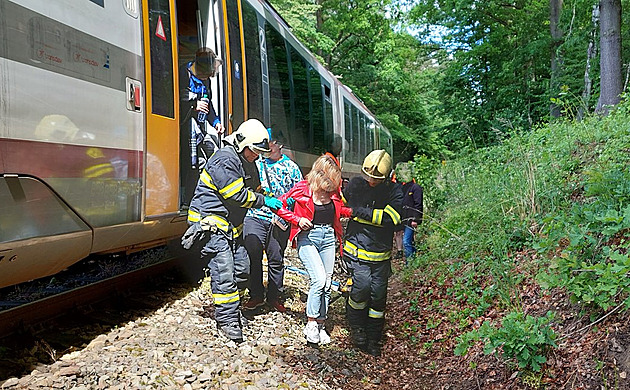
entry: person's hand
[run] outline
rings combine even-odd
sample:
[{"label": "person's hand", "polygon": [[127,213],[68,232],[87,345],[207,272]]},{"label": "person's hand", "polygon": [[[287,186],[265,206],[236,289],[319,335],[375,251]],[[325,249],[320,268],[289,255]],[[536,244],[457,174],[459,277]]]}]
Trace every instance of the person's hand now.
[{"label": "person's hand", "polygon": [[216,129],[218,134],[221,135],[223,134],[225,129],[223,125],[220,122],[216,124],[215,129]]},{"label": "person's hand", "polygon": [[208,113],[209,111],[209,106],[208,102],[203,101],[199,100],[196,100],[196,105],[195,110],[197,111],[201,111],[205,113]]},{"label": "person's hand", "polygon": [[291,197],[288,197],[286,200],[287,208],[288,210],[293,211],[295,203],[295,199]]},{"label": "person's hand", "polygon": [[194,242],[202,238],[203,238],[204,233],[199,222],[196,222],[190,226],[184,234],[181,239],[181,244],[184,249],[189,249],[193,246]]},{"label": "person's hand", "polygon": [[265,195],[264,201],[264,205],[268,207],[273,210],[277,210],[281,208],[282,208],[283,204],[280,200],[274,197],[266,196]]},{"label": "person's hand", "polygon": [[308,219],[304,217],[301,217],[298,223],[299,227],[303,230],[310,230],[313,226],[312,222]]},{"label": "person's hand", "polygon": [[410,225],[411,225],[411,227],[415,229],[418,225],[419,224],[415,221],[412,221]]}]

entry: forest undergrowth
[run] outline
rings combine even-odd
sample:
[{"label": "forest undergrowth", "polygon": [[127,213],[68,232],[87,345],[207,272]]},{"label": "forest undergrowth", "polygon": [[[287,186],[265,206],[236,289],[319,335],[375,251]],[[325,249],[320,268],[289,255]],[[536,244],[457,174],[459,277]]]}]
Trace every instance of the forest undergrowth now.
[{"label": "forest undergrowth", "polygon": [[[424,367],[434,367],[436,388],[540,388],[605,389],[630,388],[630,333],[628,310],[630,306],[630,257],[630,105],[626,101],[607,117],[593,117],[580,122],[559,121],[525,134],[514,135],[498,146],[471,152],[455,160],[441,163],[430,179],[424,178],[427,205],[422,231],[418,233],[419,255],[411,261],[412,266],[401,273],[401,300],[390,305],[389,313],[403,311],[404,315],[392,329],[418,348],[418,353],[426,357]],[[396,306],[408,302],[404,311]]]},{"label": "forest undergrowth", "polygon": [[415,163],[426,191],[425,220],[417,234],[418,254],[407,267],[400,265],[390,283],[387,337],[383,357],[376,359],[357,359],[355,363],[363,366],[366,375],[349,388],[472,389],[629,389],[630,359],[630,261],[628,250],[630,243],[630,105],[626,101],[607,117],[593,117],[579,122],[559,121],[525,134],[515,134],[498,146],[471,152],[452,161],[442,162],[432,171],[421,157]]}]

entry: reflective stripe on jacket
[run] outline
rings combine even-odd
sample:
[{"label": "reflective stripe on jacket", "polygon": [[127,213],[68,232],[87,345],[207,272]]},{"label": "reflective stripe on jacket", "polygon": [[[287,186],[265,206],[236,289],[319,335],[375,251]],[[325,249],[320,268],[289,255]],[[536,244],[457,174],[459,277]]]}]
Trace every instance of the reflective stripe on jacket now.
[{"label": "reflective stripe on jacket", "polygon": [[228,145],[217,151],[207,162],[201,174],[193,197],[191,201],[188,216],[188,223],[201,222],[206,216],[216,216],[230,223],[235,227],[242,225],[246,213],[249,208],[260,208],[264,203],[264,196],[253,191],[244,181],[247,176],[241,159],[234,148]]},{"label": "reflective stripe on jacket", "polygon": [[385,261],[390,259],[394,231],[396,227],[400,225],[402,220],[401,216],[403,195],[401,185],[386,180],[375,187],[370,187],[367,181],[360,177],[353,177],[344,191],[344,195],[349,207],[353,209],[354,218],[349,221],[343,245],[343,254],[352,259],[373,262]]}]

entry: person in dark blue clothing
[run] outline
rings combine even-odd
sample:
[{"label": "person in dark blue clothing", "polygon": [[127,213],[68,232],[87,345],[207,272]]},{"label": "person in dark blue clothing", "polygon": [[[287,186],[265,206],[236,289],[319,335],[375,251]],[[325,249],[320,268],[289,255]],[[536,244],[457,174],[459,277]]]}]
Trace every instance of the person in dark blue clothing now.
[{"label": "person in dark blue clothing", "polygon": [[410,180],[403,183],[403,208],[402,213],[404,227],[404,231],[402,239],[405,257],[405,264],[414,255],[416,250],[414,241],[415,231],[418,225],[422,221],[423,213],[423,188],[415,182],[413,178]]},{"label": "person in dark blue clothing", "polygon": [[180,68],[180,116],[181,120],[180,151],[180,163],[182,175],[182,204],[188,204],[192,195],[199,175],[199,171],[212,154],[220,147],[220,138],[224,131],[224,127],[212,104],[212,95],[209,86],[209,79],[216,76],[218,69],[222,62],[210,48],[201,48],[196,52],[195,60],[187,63]]},{"label": "person in dark blue clothing", "polygon": [[271,210],[277,210],[284,205],[279,199],[256,192],[249,186],[245,166],[252,165],[259,155],[269,153],[269,134],[261,122],[255,119],[249,119],[241,124],[237,130],[223,140],[225,146],[212,155],[202,170],[188,213],[189,228],[182,238],[182,246],[189,250],[196,242],[201,247],[201,258],[208,262],[216,322],[220,331],[235,342],[243,341],[242,328],[244,324],[240,312],[240,291],[244,291],[248,283],[250,262],[243,240],[243,222],[248,209],[266,206]]}]

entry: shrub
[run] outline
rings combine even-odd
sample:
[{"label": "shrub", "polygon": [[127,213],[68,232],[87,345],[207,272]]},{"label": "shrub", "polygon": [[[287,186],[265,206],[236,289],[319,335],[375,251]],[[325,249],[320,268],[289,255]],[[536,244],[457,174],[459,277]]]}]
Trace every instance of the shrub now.
[{"label": "shrub", "polygon": [[495,354],[501,350],[504,357],[516,359],[519,369],[527,369],[537,372],[541,371],[541,365],[547,361],[546,354],[549,348],[556,346],[555,341],[556,335],[549,325],[554,316],[552,312],[548,312],[545,317],[524,316],[523,312],[512,312],[504,317],[501,327],[495,328],[486,320],[479,329],[471,331],[461,336],[454,354],[461,356],[466,354],[472,342],[479,341],[485,341],[484,354]]}]

